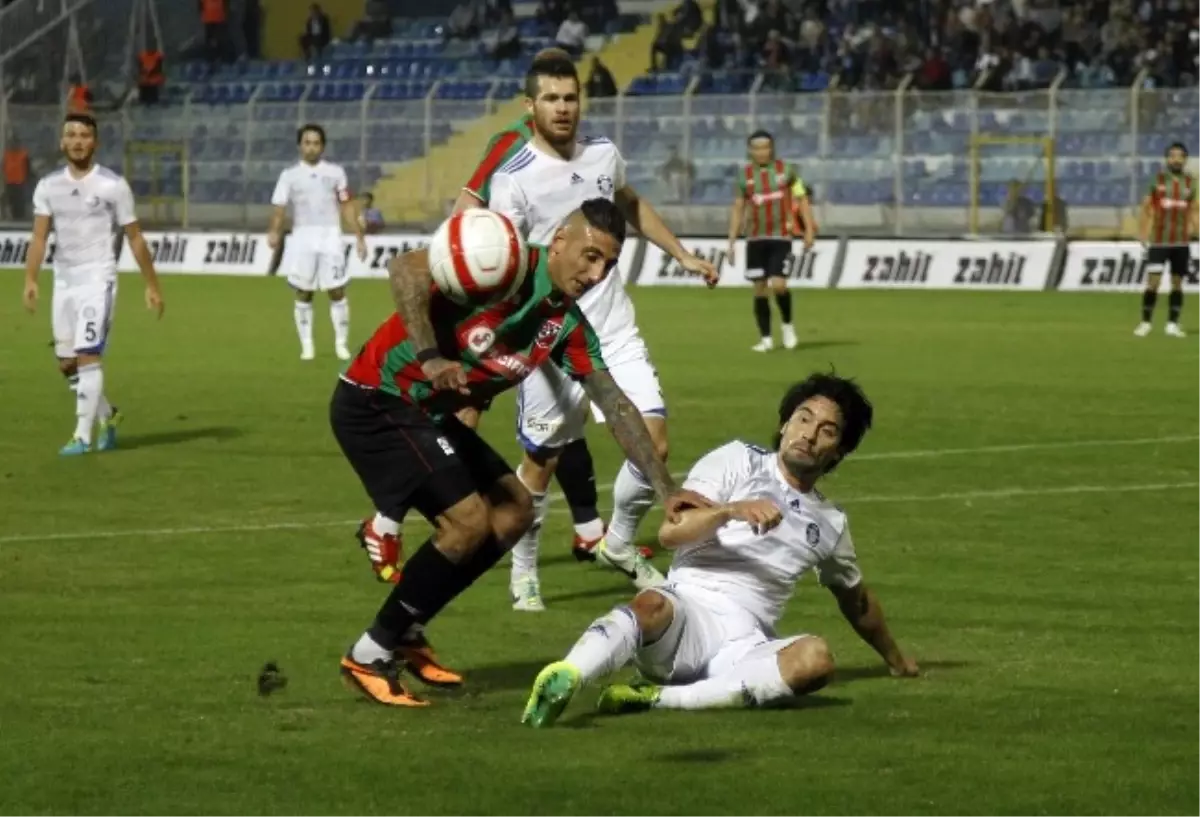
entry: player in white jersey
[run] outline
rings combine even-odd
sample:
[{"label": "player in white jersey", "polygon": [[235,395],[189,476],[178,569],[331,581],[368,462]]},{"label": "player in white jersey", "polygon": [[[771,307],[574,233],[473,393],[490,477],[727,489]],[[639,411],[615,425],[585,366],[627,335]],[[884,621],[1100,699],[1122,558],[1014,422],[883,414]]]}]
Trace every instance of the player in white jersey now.
[{"label": "player in white jersey", "polygon": [[117,291],[117,265],[121,241],[113,225],[122,229],[146,284],[145,305],[162,317],[164,304],[151,255],[141,232],[130,187],[120,175],[94,162],[98,133],[95,119],[85,114],[69,114],[64,121],[60,145],[68,164],[40,179],[33,195],[34,223],[31,243],[27,256],[23,299],[26,309],[33,313],[39,297],[38,274],[46,257],[49,233],[54,230],[52,321],[55,352],[61,371],[76,396],[76,427],[71,439],[59,452],[67,457],[91,452],[94,429],[98,429],[97,450],[106,451],[116,446],[116,428],[120,416],[105,394],[102,358],[111,330]]},{"label": "player in white jersey", "polygon": [[315,354],[313,340],[313,292],[319,290],[327,292],[335,337],[335,353],[340,360],[349,360],[351,355],[348,347],[350,316],[346,287],[349,280],[342,238],[342,222],[353,225],[356,236],[356,250],[360,260],[366,259],[367,249],[356,202],[349,189],[346,173],[341,166],[322,159],[327,139],[320,125],[306,124],[296,133],[301,160],[281,173],[271,200],[274,207],[267,242],[272,249],[280,247],[283,221],[290,206],[292,227],[284,252],[283,266],[289,283],[295,291],[294,319],[301,345],[301,360],[312,360]]},{"label": "player in white jersey", "polygon": [[917,663],[904,655],[891,636],[877,598],[864,584],[844,512],[816,489],[816,482],[854,451],[872,422],[872,407],[854,381],[817,373],[790,389],[781,402],[774,451],[734,441],[705,455],[693,468],[683,486],[708,498],[713,506],[684,511],[675,523],[665,522],[659,532],[662,544],[675,552],[668,584],[641,592],[634,600],[592,623],[564,660],[547,666],[537,678],[522,720],[538,727],[553,724],[581,685],[613,672],[632,660],[651,684],[609,686],[602,691],[597,705],[601,712],[616,713],[656,708],[699,709],[777,704],[824,687],[833,674],[834,660],[826,641],[814,635],[777,636],[775,629],[798,580],[811,569],[832,593],[843,615],[862,639],[878,652],[895,676],[916,677]]},{"label": "player in white jersey", "polygon": [[[599,195],[616,202],[631,225],[688,269],[715,283],[718,273],[711,264],[687,251],[648,202],[625,181],[626,163],[616,146],[606,138],[577,138],[581,104],[578,78],[572,61],[554,55],[535,60],[526,79],[526,107],[532,118],[532,138],[502,166],[491,179],[488,208],[505,214],[531,242],[548,243],[565,218],[584,201]],[[526,452],[517,473],[534,498],[535,524],[513,550],[511,585],[514,610],[537,611],[545,609],[537,576],[537,553],[541,524],[546,512],[548,487],[563,449],[584,436],[590,406],[584,391],[553,364],[545,365],[521,383],[518,393],[517,435]],[[580,298],[579,304],[601,341],[602,355],[617,382],[644,419],[662,458],[667,454],[666,407],[657,375],[635,322],[634,308],[618,271],[611,269],[604,279]],[[596,517],[595,546],[587,555],[631,578],[639,588],[661,584],[662,576],[634,547],[637,526],[653,504],[655,493],[643,475],[626,460],[614,483],[614,515],[606,532]],[[585,473],[569,475],[573,482],[595,482],[589,455],[584,461]],[[569,498],[566,476],[559,477]]]}]

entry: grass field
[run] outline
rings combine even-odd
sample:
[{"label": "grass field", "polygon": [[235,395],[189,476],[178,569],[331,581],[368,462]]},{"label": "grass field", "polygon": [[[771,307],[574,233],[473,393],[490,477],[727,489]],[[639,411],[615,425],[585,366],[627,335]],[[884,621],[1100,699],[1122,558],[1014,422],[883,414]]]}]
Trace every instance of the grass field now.
[{"label": "grass field", "polygon": [[[876,404],[876,428],[825,489],[848,508],[867,581],[877,590],[898,640],[926,669],[921,680],[892,680],[839,616],[831,597],[807,578],[782,628],[825,635],[840,661],[839,681],[790,712],[655,713],[607,720],[590,716],[586,692],[559,728],[534,732],[517,724],[535,670],[563,654],[589,621],[630,595],[623,580],[570,560],[567,516],[553,512],[543,538],[545,614],[512,613],[507,602],[507,566],[493,572],[441,616],[431,633],[444,658],[469,675],[463,693],[439,694],[428,711],[389,711],[357,700],[338,683],[337,658],[370,619],[385,590],[373,581],[351,534],[368,503],[327,429],[327,405],[336,372],[326,308],[318,304],[318,361],[300,364],[285,285],[269,279],[166,278],[167,317],[158,324],[142,309],[138,280],[124,276],[107,372],[110,395],[126,414],[121,451],[66,461],[55,455],[73,427],[73,404],[47,348],[49,279],[37,317],[19,312],[19,275],[6,273],[0,331],[0,811],[7,813],[1021,813],[1198,813],[1197,508],[1197,342],[1132,338],[1137,296],[1038,294],[799,292],[800,351],[756,356],[747,292],[637,290],[636,305],[669,399],[675,470],[733,436],[766,442],[784,385],[829,364],[859,378]],[[354,339],[361,342],[389,310],[385,285],[366,281],[353,287]],[[487,437],[513,455],[512,401],[502,399],[485,420]],[[287,690],[262,700],[253,680],[265,660],[277,660],[291,680]],[[602,483],[614,476],[620,456],[599,427],[592,438]],[[406,528],[412,546],[425,536],[420,522]],[[1193,300],[1183,325],[1197,330]]]}]

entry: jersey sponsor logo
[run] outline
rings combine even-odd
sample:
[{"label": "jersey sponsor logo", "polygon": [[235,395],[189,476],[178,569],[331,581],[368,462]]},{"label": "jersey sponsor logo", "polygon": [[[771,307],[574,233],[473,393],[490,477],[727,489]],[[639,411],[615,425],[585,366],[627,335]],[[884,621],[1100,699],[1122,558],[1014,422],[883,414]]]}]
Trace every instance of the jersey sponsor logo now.
[{"label": "jersey sponsor logo", "polygon": [[259,241],[258,237],[232,235],[216,239],[209,239],[206,243],[206,251],[203,261],[205,265],[219,266],[224,265],[254,265]]},{"label": "jersey sponsor logo", "polygon": [[522,379],[532,373],[533,368],[528,361],[521,356],[514,354],[501,354],[493,356],[489,356],[486,360],[493,371],[498,367],[507,375],[512,375],[516,379]]},{"label": "jersey sponsor logo", "polygon": [[570,182],[572,186],[584,183],[584,178],[577,173],[572,173],[571,177]]},{"label": "jersey sponsor logo", "polygon": [[774,191],[776,192],[764,193],[754,193],[751,199],[756,206],[760,206],[768,202],[777,201],[784,197],[784,191]]},{"label": "jersey sponsor logo", "polygon": [[601,175],[597,181],[597,185],[600,192],[603,196],[608,197],[612,195],[614,191],[614,182],[611,176],[605,175]]},{"label": "jersey sponsor logo", "polygon": [[489,350],[494,345],[496,338],[494,331],[490,328],[486,326],[475,326],[467,333],[467,345],[470,350],[477,355],[481,355]]},{"label": "jersey sponsor logo", "polygon": [[447,456],[455,456],[455,451],[448,439],[443,436],[438,436],[436,441],[439,446]]}]

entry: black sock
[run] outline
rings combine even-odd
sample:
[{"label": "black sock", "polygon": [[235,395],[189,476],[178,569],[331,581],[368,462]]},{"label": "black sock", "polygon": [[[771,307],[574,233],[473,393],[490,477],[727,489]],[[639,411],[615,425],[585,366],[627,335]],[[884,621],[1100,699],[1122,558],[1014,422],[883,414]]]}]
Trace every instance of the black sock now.
[{"label": "black sock", "polygon": [[754,296],[754,312],[757,325],[760,333],[760,337],[768,339],[771,335],[771,319],[769,301],[766,296]]},{"label": "black sock", "polygon": [[1168,302],[1169,308],[1169,323],[1177,323],[1181,313],[1183,302],[1183,291],[1179,290],[1172,290],[1169,294],[1169,298]]},{"label": "black sock", "polygon": [[792,295],[789,289],[781,293],[776,293],[775,298],[780,314],[782,323],[789,326],[792,322]]},{"label": "black sock", "polygon": [[368,632],[374,640],[386,649],[396,649],[407,631],[415,624],[425,624],[472,582],[467,564],[456,565],[437,549],[431,537],[404,564],[400,581],[385,600]]},{"label": "black sock", "polygon": [[490,535],[471,556],[462,565],[465,583],[462,588],[464,590],[495,566],[510,550],[510,546],[505,546],[494,535]]},{"label": "black sock", "polygon": [[560,453],[555,473],[576,525],[588,523],[599,518],[598,499],[594,466],[590,451],[585,440],[579,439],[565,446]]},{"label": "black sock", "polygon": [[1144,290],[1142,300],[1142,318],[1143,322],[1150,322],[1155,308],[1157,297],[1157,291],[1153,290]]}]

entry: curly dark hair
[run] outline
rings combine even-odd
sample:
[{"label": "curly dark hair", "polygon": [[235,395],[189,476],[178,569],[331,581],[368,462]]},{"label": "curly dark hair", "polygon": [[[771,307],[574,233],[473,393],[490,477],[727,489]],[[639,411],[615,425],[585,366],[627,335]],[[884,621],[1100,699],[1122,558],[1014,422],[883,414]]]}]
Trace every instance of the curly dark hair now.
[{"label": "curly dark hair", "polygon": [[782,426],[786,424],[798,407],[813,397],[823,397],[833,402],[838,406],[843,418],[838,459],[830,465],[826,472],[832,471],[842,460],[856,449],[872,424],[873,416],[873,406],[861,388],[853,379],[841,377],[832,373],[814,373],[789,388],[779,406],[779,420],[773,446],[778,450],[782,437]]}]

